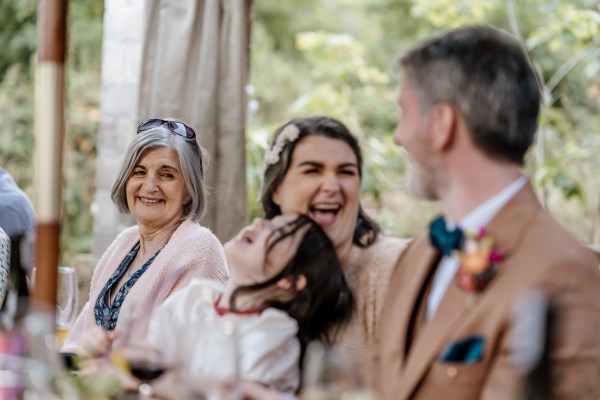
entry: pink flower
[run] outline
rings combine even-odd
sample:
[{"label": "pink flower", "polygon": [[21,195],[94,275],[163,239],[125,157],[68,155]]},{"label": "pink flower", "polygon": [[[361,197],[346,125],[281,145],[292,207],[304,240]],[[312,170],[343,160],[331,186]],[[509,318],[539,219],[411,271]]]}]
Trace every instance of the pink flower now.
[{"label": "pink flower", "polygon": [[502,260],[503,258],[501,252],[497,250],[492,250],[489,255],[489,260],[492,262],[498,262]]}]

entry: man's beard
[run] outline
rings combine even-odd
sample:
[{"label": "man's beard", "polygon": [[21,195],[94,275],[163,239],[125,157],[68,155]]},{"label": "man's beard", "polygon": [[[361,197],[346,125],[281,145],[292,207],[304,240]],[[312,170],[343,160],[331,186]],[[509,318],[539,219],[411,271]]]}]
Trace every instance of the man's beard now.
[{"label": "man's beard", "polygon": [[429,200],[439,200],[436,174],[435,174],[434,169],[430,164],[424,166],[411,159],[408,164],[408,169],[406,178],[407,188],[410,194],[418,198]]}]

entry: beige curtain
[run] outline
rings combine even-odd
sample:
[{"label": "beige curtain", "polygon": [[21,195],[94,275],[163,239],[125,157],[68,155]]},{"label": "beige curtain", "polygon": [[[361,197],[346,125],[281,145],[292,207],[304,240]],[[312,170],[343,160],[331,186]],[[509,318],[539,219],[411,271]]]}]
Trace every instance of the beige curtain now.
[{"label": "beige curtain", "polygon": [[245,109],[246,102],[244,89],[247,81],[251,0],[148,0],[145,20],[146,32],[143,45],[138,116],[140,120],[155,117],[174,117],[186,121],[196,130],[200,144],[210,153],[210,163],[206,175],[210,193],[207,214],[201,223],[208,227],[223,241],[233,236],[246,221],[245,139],[244,135]]}]

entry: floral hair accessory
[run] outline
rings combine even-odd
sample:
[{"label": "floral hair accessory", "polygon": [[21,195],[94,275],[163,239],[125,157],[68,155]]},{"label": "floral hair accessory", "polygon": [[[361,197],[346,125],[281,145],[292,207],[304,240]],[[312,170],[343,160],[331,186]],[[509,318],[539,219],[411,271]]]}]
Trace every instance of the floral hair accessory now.
[{"label": "floral hair accessory", "polygon": [[477,232],[465,232],[464,250],[454,252],[460,261],[459,268],[456,273],[455,277],[457,285],[464,290],[476,294],[483,291],[495,273],[497,268],[497,263],[503,260],[503,256],[498,250],[494,248],[494,241],[487,233],[486,228],[482,228]]},{"label": "floral hair accessory", "polygon": [[265,166],[274,165],[279,161],[281,152],[286,144],[291,143],[298,139],[300,134],[300,130],[297,125],[291,123],[286,125],[277,137],[274,143],[271,147],[267,152],[265,156]]}]

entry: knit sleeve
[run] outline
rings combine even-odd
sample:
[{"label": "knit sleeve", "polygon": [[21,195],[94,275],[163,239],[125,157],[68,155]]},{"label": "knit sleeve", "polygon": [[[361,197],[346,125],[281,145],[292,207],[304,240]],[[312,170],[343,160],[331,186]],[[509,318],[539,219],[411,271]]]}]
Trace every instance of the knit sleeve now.
[{"label": "knit sleeve", "polygon": [[78,347],[81,334],[85,331],[86,319],[88,312],[89,305],[89,301],[87,301],[81,311],[77,318],[64,343],[62,346],[60,351],[66,353],[72,353],[76,352]]},{"label": "knit sleeve", "polygon": [[371,261],[367,267],[369,268],[369,280],[367,300],[367,316],[368,342],[371,344],[377,334],[380,322],[380,317],[384,302],[388,291],[391,274],[401,253],[407,245],[407,241],[388,237],[382,237],[373,250],[373,255]]},{"label": "knit sleeve", "polygon": [[188,286],[191,281],[196,278],[205,279],[221,282],[225,282],[228,276],[226,260],[222,246],[214,234],[204,227],[196,226],[194,230],[194,234],[189,234],[187,238],[181,245],[179,249],[181,273],[175,279],[169,290],[163,293],[163,301],[173,293],[184,287]]}]

